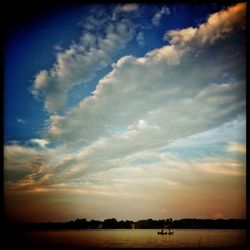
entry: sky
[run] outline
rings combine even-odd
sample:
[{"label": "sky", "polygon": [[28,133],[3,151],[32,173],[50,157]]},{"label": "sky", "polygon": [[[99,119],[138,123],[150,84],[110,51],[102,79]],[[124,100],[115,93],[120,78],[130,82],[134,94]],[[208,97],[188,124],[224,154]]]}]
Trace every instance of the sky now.
[{"label": "sky", "polygon": [[77,4],[52,10],[8,33],[5,40],[4,69],[4,205],[6,218],[12,221],[38,222],[47,221],[66,221],[78,218],[99,219],[111,218],[136,220],[150,218],[157,219],[174,218],[246,218],[246,55],[246,2],[230,4],[182,4],[178,3],[154,4]]}]

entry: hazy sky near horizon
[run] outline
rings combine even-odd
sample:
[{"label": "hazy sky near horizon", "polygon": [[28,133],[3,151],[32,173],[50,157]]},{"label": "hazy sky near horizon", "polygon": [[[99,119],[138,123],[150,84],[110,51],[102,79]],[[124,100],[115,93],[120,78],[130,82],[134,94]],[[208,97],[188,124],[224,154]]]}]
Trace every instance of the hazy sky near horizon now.
[{"label": "hazy sky near horizon", "polygon": [[246,3],[224,4],[129,4],[70,5],[66,8],[59,8],[22,27],[11,34],[5,39],[4,88],[4,200],[6,217],[12,220],[25,221],[64,221],[78,218],[97,219],[112,218],[133,220],[151,218],[245,218],[246,214],[246,63],[245,49],[246,43]]}]

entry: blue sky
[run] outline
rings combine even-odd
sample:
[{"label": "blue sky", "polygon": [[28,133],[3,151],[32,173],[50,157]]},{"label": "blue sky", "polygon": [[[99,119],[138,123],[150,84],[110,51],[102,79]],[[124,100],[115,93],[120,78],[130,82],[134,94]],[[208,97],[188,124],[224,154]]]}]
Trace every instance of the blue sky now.
[{"label": "blue sky", "polygon": [[[65,49],[74,41],[78,40],[81,33],[81,29],[79,23],[89,14],[89,10],[98,10],[103,9],[110,12],[116,6],[105,4],[103,5],[82,5],[72,6],[66,9],[60,8],[57,13],[52,13],[47,17],[41,18],[32,23],[21,26],[18,31],[11,34],[6,42],[5,53],[5,142],[16,140],[23,142],[40,134],[37,133],[43,129],[43,122],[48,116],[47,112],[43,109],[43,104],[34,99],[29,89],[36,74],[40,69],[47,69],[51,67],[55,61],[56,49],[58,47]],[[183,28],[196,25],[207,17],[212,12],[217,10],[222,6],[212,5],[202,5],[204,6],[189,4],[178,5],[172,4],[169,5],[170,13],[162,15],[162,19],[158,26],[154,27],[151,22],[153,15],[165,5],[144,5],[138,12],[133,19],[141,21],[140,25],[151,26],[150,30],[138,28],[138,32],[143,29],[145,44],[142,46],[139,45],[135,38],[127,44],[125,48],[116,54],[114,61],[123,55],[130,54],[137,56],[142,56],[148,51],[162,46],[167,43],[163,39],[164,34],[167,29]],[[98,73],[94,80],[83,86],[77,87],[72,92],[71,102],[67,105],[75,104],[81,100],[84,96],[88,96],[95,88],[97,81],[111,69],[110,65]],[[18,122],[18,119],[22,119],[26,123]],[[10,90],[17,89],[14,93]],[[174,17],[178,15],[178,19]]]},{"label": "blue sky", "polygon": [[[147,217],[219,217],[244,217],[245,211],[245,75],[245,3],[232,4],[135,4],[72,5],[45,13],[30,23],[25,23],[8,35],[5,40],[4,83],[4,140],[6,197],[8,215],[13,219],[28,218],[35,221],[44,220],[65,220],[73,217],[104,218],[109,216],[128,219]],[[190,208],[186,201],[190,199],[199,205],[202,199],[200,192],[208,193],[209,198],[202,207]],[[135,199],[140,199],[140,203],[121,213],[121,207],[127,203],[134,204]],[[168,190],[169,196],[161,192],[155,196],[153,189]],[[18,213],[14,208],[19,200],[23,202]],[[235,204],[229,212],[227,207],[231,202]],[[219,188],[221,193],[217,196],[212,194]],[[61,210],[55,215],[56,208]],[[213,183],[213,188],[209,187],[209,183]]]}]

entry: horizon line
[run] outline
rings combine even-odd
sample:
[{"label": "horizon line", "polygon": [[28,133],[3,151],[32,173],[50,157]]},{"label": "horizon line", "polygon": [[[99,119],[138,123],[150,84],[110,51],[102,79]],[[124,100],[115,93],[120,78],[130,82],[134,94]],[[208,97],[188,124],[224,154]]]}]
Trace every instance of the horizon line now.
[{"label": "horizon line", "polygon": [[84,220],[84,219],[89,222],[93,220],[94,221],[102,221],[114,219],[118,222],[123,221],[130,221],[134,222],[150,220],[156,221],[163,220],[167,220],[171,219],[172,221],[187,220],[210,220],[214,221],[219,220],[246,220],[246,218],[196,218],[192,217],[188,218],[186,217],[179,219],[168,218],[156,219],[151,218],[143,219],[138,219],[134,220],[130,219],[120,219],[120,220],[114,217],[110,218],[100,219],[95,219],[79,218],[62,221],[50,221],[52,220],[42,221],[33,222],[23,221],[6,221],[8,220],[4,221],[9,224],[22,224],[22,223],[26,224],[30,224],[49,223],[61,223],[74,222],[78,220]]}]

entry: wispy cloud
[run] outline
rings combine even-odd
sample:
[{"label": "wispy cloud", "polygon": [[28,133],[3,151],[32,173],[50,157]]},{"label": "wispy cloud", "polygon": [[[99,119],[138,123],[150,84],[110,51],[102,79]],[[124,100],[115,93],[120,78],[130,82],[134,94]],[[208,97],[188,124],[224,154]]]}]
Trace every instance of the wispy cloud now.
[{"label": "wispy cloud", "polygon": [[213,44],[216,40],[225,38],[228,35],[235,30],[241,29],[245,29],[246,7],[246,3],[239,3],[225,10],[220,11],[209,16],[207,22],[200,24],[198,28],[189,27],[189,28],[178,30],[171,30],[166,33],[165,38],[172,44],[176,45],[180,47],[185,47],[189,45],[195,44],[196,47],[202,46],[205,44]]},{"label": "wispy cloud", "polygon": [[61,45],[60,44],[56,44],[55,46],[54,44],[54,49],[57,51],[62,51],[63,49]]},{"label": "wispy cloud", "polygon": [[155,26],[159,26],[161,20],[164,15],[169,15],[171,13],[169,8],[165,6],[164,6],[156,13],[155,14],[152,19],[152,24]]},{"label": "wispy cloud", "polygon": [[[77,149],[79,153],[63,159],[58,165],[58,169],[67,170],[67,179],[74,178],[95,169],[90,166],[108,162],[112,168],[112,160],[126,157],[132,153],[163,147],[176,140],[207,131],[232,120],[245,109],[244,78],[238,81],[225,83],[224,72],[229,68],[232,75],[244,75],[244,69],[238,65],[238,61],[243,55],[240,50],[230,54],[231,61],[227,56],[233,45],[229,43],[221,50],[217,43],[224,43],[225,36],[218,36],[212,44],[210,39],[206,40],[208,45],[213,46],[213,57],[219,58],[211,64],[207,59],[210,55],[209,47],[205,46],[199,57],[192,57],[198,45],[194,43],[185,44],[179,41],[186,41],[186,37],[179,38],[178,42],[149,52],[144,57],[136,58],[132,56],[124,56],[112,65],[113,70],[99,81],[93,94],[80,102],[78,106],[71,109],[64,115],[51,115],[48,129],[45,134],[47,141],[61,143],[69,147]],[[244,22],[244,15],[235,14],[235,9],[244,12],[244,8],[233,7],[214,16],[226,16],[233,28],[227,28],[224,34],[233,36],[237,24]],[[95,43],[94,39],[90,35],[85,39],[91,44]],[[206,25],[202,24],[195,34],[199,34]],[[216,18],[216,25],[225,20]]]},{"label": "wispy cloud", "polygon": [[246,154],[246,146],[245,144],[241,144],[237,142],[232,141],[230,142],[229,143],[226,148],[227,151],[233,153]]},{"label": "wispy cloud", "polygon": [[[113,55],[129,41],[133,38],[135,32],[133,23],[129,19],[123,18],[119,20],[112,20],[112,16],[103,12],[97,12],[85,18],[85,19],[82,25],[83,33],[78,43],[72,43],[67,50],[58,52],[57,55],[57,60],[53,67],[49,70],[41,70],[35,77],[32,93],[35,96],[42,95],[45,99],[45,107],[48,111],[53,112],[57,111],[62,108],[67,98],[67,94],[69,90],[83,82],[88,82],[94,77],[96,72],[107,66],[111,63]],[[99,29],[99,34],[95,31]],[[128,10],[132,8],[129,6]]]},{"label": "wispy cloud", "polygon": [[21,124],[26,124],[26,121],[20,118],[16,118],[18,119],[16,121]]},{"label": "wispy cloud", "polygon": [[[228,206],[241,203],[244,199],[245,162],[244,157],[246,150],[238,131],[245,127],[245,72],[243,58],[245,57],[244,40],[237,40],[237,50],[235,47],[236,31],[242,31],[245,25],[245,4],[238,4],[210,16],[207,21],[196,28],[191,27],[179,30],[171,30],[166,33],[170,44],[153,50],[140,57],[130,55],[124,56],[112,64],[112,70],[98,81],[94,91],[77,105],[63,113],[51,113],[42,138],[30,139],[30,147],[14,143],[4,147],[7,192],[22,192],[21,199],[27,195],[49,199],[53,204],[55,195],[59,195],[61,200],[72,199],[72,206],[92,211],[96,204],[104,204],[113,211],[114,207],[114,200],[121,205],[140,199],[140,203],[133,212],[141,217],[141,210],[145,216],[154,210],[161,211],[161,215],[177,214],[178,209],[185,209],[187,216],[193,213],[202,216],[201,211],[218,217],[220,212],[226,217],[231,214],[213,207],[214,202]],[[56,64],[49,70],[42,70],[36,76],[33,88],[33,95],[44,95],[46,108],[50,111],[55,112],[64,105],[68,91],[81,82],[88,82],[96,72],[111,63],[113,54],[134,38],[142,47],[144,43],[143,33],[139,32],[135,39],[135,28],[130,20],[124,18],[116,22],[113,16],[103,12],[89,15],[83,25],[84,32],[79,42],[73,44],[65,51],[58,52]],[[210,143],[221,146],[221,151],[208,155],[199,146],[207,147]],[[188,158],[180,152],[187,151],[192,145],[196,151],[203,151]],[[159,15],[155,15],[154,24],[158,25],[163,15],[169,14],[167,10],[162,8]],[[124,12],[134,12],[139,6],[133,5],[120,5]],[[233,206],[233,210],[241,217],[245,209]],[[192,204],[198,201],[202,204],[202,209],[193,209]],[[239,158],[229,157],[230,153],[242,154]],[[102,33],[94,34],[93,31],[103,29]],[[19,175],[14,179],[13,171]],[[233,77],[228,80],[228,73]],[[157,194],[151,190],[158,190]],[[230,195],[231,190],[235,195]]]},{"label": "wispy cloud", "polygon": [[[81,213],[85,214],[86,205],[93,209],[97,203],[103,208],[103,201],[114,214],[122,216],[115,208],[119,203],[122,207],[124,202],[126,203],[140,200],[138,210],[144,211],[140,215],[146,216],[149,211],[141,208],[149,206],[152,214],[152,209],[161,209],[164,215],[178,216],[179,210],[188,216],[194,215],[199,217],[205,214],[217,213],[219,207],[230,205],[230,211],[227,211],[226,218],[237,211],[241,217],[243,210],[239,209],[235,204],[241,204],[244,198],[241,193],[241,186],[239,185],[245,177],[245,167],[238,161],[219,157],[201,158],[188,161],[175,154],[166,152],[163,153],[158,150],[140,152],[115,160],[112,167],[107,167],[113,162],[109,161],[104,162],[104,167],[96,166],[96,161],[91,167],[91,171],[85,172],[83,176],[79,172],[67,179],[72,173],[71,169],[75,167],[76,161],[70,166],[65,166],[62,172],[58,171],[58,167],[48,166],[40,160],[40,164],[37,173],[32,172],[21,179],[15,186],[9,185],[6,192],[18,193],[19,201],[27,202],[24,197],[34,197],[31,199],[36,199],[41,196],[51,204],[56,204],[55,196],[71,202],[72,206],[81,207]],[[202,200],[203,207],[199,211],[194,207],[188,206],[190,200],[195,201]],[[137,208],[133,207],[133,216],[137,216]],[[87,154],[81,161],[81,166],[87,159]],[[217,206],[214,209],[211,200],[216,201]],[[130,211],[126,211],[125,218],[129,216]],[[206,199],[202,198],[201,194],[206,193]],[[231,195],[231,191],[238,195]]]},{"label": "wispy cloud", "polygon": [[138,41],[139,46],[143,47],[145,44],[144,34],[141,30],[137,35],[136,38],[137,43]]},{"label": "wispy cloud", "polygon": [[129,12],[136,11],[139,7],[139,5],[135,3],[128,3],[130,4],[119,5],[116,10],[120,11]]},{"label": "wispy cloud", "polygon": [[38,145],[42,148],[46,148],[46,145],[50,143],[46,140],[44,139],[31,139],[30,142],[35,145]]}]

